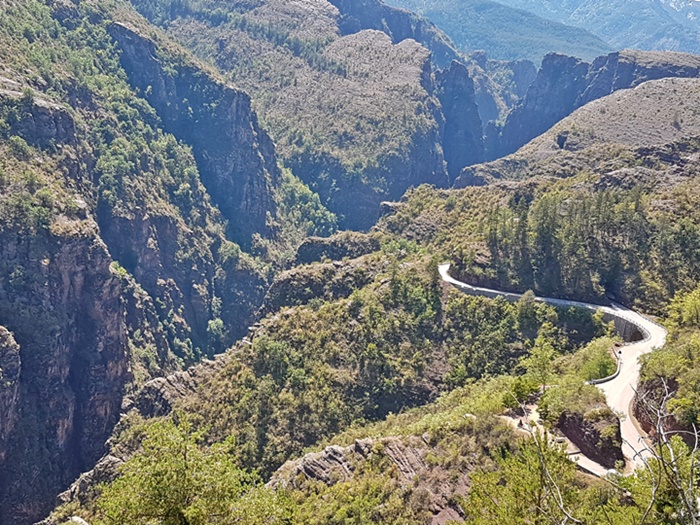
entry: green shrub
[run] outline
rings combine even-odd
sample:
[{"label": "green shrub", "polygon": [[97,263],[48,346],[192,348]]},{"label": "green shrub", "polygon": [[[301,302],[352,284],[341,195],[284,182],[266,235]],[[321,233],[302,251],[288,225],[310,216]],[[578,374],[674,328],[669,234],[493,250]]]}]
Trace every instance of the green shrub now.
[{"label": "green shrub", "polygon": [[31,159],[32,153],[32,149],[27,143],[24,139],[18,136],[11,136],[9,140],[10,149],[13,155],[19,160],[23,161],[27,161]]},{"label": "green shrub", "polygon": [[147,428],[141,449],[120,467],[119,476],[113,483],[104,485],[97,501],[98,516],[97,523],[103,525],[117,525],[146,521],[158,525],[175,525],[185,523],[192,525],[271,525],[288,523],[290,513],[283,495],[263,487],[256,476],[240,469],[233,461],[229,451],[234,443],[228,442],[206,448],[201,445],[201,433],[195,432],[185,416],[179,414],[176,423],[168,421],[154,423]]}]

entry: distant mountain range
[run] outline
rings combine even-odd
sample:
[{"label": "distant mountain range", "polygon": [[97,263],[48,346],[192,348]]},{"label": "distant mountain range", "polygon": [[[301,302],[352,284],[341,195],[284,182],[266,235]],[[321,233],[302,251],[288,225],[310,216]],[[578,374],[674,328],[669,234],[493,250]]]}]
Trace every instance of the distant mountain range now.
[{"label": "distant mountain range", "polygon": [[389,0],[389,4],[411,10],[431,20],[451,38],[458,49],[467,53],[477,50],[485,50],[491,58],[505,60],[527,59],[538,63],[546,53],[555,52],[590,59],[612,51],[612,47],[602,39],[586,30],[539,16],[535,9],[530,12],[525,5],[520,9],[500,3],[486,0]]},{"label": "distant mountain range", "polygon": [[447,34],[461,51],[486,50],[492,58],[511,60],[516,59],[528,59],[538,62],[548,52],[556,52],[588,59],[615,49],[665,50],[700,53],[700,3],[695,0],[620,0],[611,2],[606,0],[500,0],[496,2],[485,0],[390,0],[390,4],[414,11],[430,19]]},{"label": "distant mountain range", "polygon": [[501,0],[502,4],[515,8],[523,9],[544,18],[585,29],[601,38],[617,49],[632,48],[647,50],[672,50],[696,53],[700,52],[700,25],[697,20],[700,13],[700,4],[693,0],[620,0],[616,1],[590,0]]}]

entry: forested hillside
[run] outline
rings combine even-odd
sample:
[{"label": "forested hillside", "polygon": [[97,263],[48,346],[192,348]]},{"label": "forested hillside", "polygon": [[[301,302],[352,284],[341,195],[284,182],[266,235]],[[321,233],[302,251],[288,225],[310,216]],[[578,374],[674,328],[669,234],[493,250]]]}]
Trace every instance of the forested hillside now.
[{"label": "forested hillside", "polygon": [[[640,129],[624,143],[609,131],[569,149],[529,146],[512,158],[480,167],[495,177],[485,186],[446,191],[422,185],[393,206],[369,237],[359,234],[307,241],[299,254],[306,264],[279,275],[269,294],[267,316],[239,345],[212,364],[150,384],[136,396],[107,455],[85,481],[66,493],[57,517],[78,513],[89,520],[109,522],[116,500],[122,508],[139,508],[133,482],[119,481],[104,493],[93,491],[95,481],[112,481],[118,468],[133,480],[151,449],[138,447],[139,436],[158,436],[160,425],[178,425],[204,444],[208,455],[227,449],[237,468],[257,467],[261,477],[228,500],[241,510],[263,491],[270,518],[299,523],[347,523],[354,519],[384,523],[491,522],[504,511],[510,519],[525,519],[545,507],[552,513],[569,513],[582,523],[639,523],[645,513],[655,522],[668,523],[669,504],[649,494],[655,482],[646,475],[615,479],[619,489],[578,473],[562,451],[517,428],[517,421],[537,403],[543,423],[565,443],[573,442],[609,467],[623,467],[619,420],[597,388],[584,382],[614,373],[613,334],[598,316],[575,309],[554,309],[523,297],[518,303],[467,296],[444,287],[436,274],[436,261],[452,260],[461,278],[475,284],[604,303],[611,298],[663,317],[672,303],[671,320],[688,318],[698,277],[698,218],[695,212],[697,140],[669,135],[670,144],[655,145],[668,115],[654,110],[662,101],[648,95],[665,82],[687,96],[696,88],[694,79],[651,82],[592,103],[560,127],[586,122],[584,115],[605,115],[614,108],[647,109],[654,125]],[[693,392],[680,388],[677,417],[688,421]],[[669,478],[659,477],[671,500],[680,496]],[[557,481],[544,480],[537,474],[544,465]],[[687,374],[689,360],[666,373]],[[562,502],[550,493],[555,487],[567,494]],[[676,442],[676,452],[688,458],[689,451]],[[556,143],[556,131],[539,139]],[[691,118],[684,129],[693,134]]]},{"label": "forested hillside", "polygon": [[[52,4],[30,1],[1,4],[0,33],[3,72],[0,80],[1,222],[0,289],[2,325],[12,333],[2,358],[12,365],[3,366],[2,425],[0,444],[0,515],[3,522],[21,523],[40,518],[48,509],[54,495],[103,454],[103,445],[118,418],[123,395],[150,378],[180,369],[221,351],[244,333],[264,295],[269,264],[241,252],[240,245],[284,253],[303,235],[333,231],[335,220],[308,189],[288,173],[280,173],[272,143],[259,125],[246,95],[226,85],[220,77],[154,34],[128,6],[116,3]],[[197,105],[198,119],[209,118],[232,131],[221,144],[208,141],[196,127],[185,132],[171,123],[163,109],[174,101],[150,104],[128,83],[132,78],[118,60],[124,50],[107,29],[113,16],[135,25],[131,46],[158,57],[160,68],[148,72],[165,83],[174,81]],[[178,96],[172,91],[160,91],[161,98]],[[245,187],[245,192],[230,193],[230,187]]]},{"label": "forested hillside", "polygon": [[[690,54],[630,51],[608,53],[593,60],[548,53],[539,68],[507,51],[534,39],[533,55],[581,37],[569,52],[590,57],[609,50],[589,34],[483,4],[469,4],[519,41],[494,34],[493,47],[508,53],[488,55],[482,33],[462,41],[445,36],[461,19],[444,3],[434,21],[375,0],[230,0],[0,0],[0,525],[233,524],[412,524],[485,523],[686,524],[698,514],[695,488],[700,259],[699,57]],[[642,459],[627,454],[629,426],[646,438]],[[617,383],[638,393],[614,398]],[[542,296],[589,302],[587,307]]]},{"label": "forested hillside", "polygon": [[367,30],[345,35],[341,30],[344,20],[333,5],[327,2],[289,4],[285,2],[233,3],[220,7],[205,1],[180,3],[134,2],[142,13],[200,56],[225,72],[230,80],[251,94],[254,104],[270,131],[286,164],[317,192],[328,207],[339,215],[343,226],[351,228],[368,228],[377,220],[380,200],[397,199],[410,185],[423,182],[444,186],[448,183],[441,143],[443,119],[432,83],[429,52],[410,39],[394,44],[390,37],[379,31]]},{"label": "forested hillside", "polygon": [[[510,157],[464,170],[456,184],[477,184],[484,187],[468,187],[462,192],[441,192],[421,187],[388,221],[393,230],[429,241],[444,257],[454,261],[468,280],[507,289],[533,289],[545,295],[584,298],[598,303],[608,297],[660,313],[677,291],[693,286],[699,277],[697,264],[698,236],[696,207],[695,152],[697,148],[697,125],[693,112],[682,109],[697,96],[697,79],[667,79],[645,83],[633,90],[623,90],[583,107]],[[444,201],[444,210],[437,215],[433,209]],[[414,232],[416,219],[423,226]],[[668,102],[674,111],[663,110]]]}]

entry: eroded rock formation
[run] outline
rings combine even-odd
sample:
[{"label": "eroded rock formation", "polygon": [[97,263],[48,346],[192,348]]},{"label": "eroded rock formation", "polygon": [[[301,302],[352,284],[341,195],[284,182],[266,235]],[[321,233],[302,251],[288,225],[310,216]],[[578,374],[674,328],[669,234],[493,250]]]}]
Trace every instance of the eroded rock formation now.
[{"label": "eroded rock formation", "polygon": [[132,85],[143,93],[147,101],[155,108],[167,131],[191,145],[205,186],[229,223],[229,232],[234,241],[249,247],[253,233],[269,234],[267,219],[268,213],[274,217],[276,207],[272,194],[272,187],[278,183],[279,174],[274,147],[267,133],[259,126],[248,95],[230,87],[184,59],[176,71],[166,70],[158,55],[160,51],[155,42],[132,27],[119,23],[110,25],[110,32],[122,51],[121,61]]},{"label": "eroded rock formation", "polygon": [[610,94],[618,90],[635,87],[645,81],[671,77],[697,77],[700,71],[700,58],[690,54],[667,52],[649,52],[625,50],[597,58],[590,64],[579,59],[557,54],[547,54],[535,79],[521,103],[509,114],[496,145],[492,145],[487,158],[496,158],[512,153],[532,139],[543,133],[559,121],[587,103]]}]

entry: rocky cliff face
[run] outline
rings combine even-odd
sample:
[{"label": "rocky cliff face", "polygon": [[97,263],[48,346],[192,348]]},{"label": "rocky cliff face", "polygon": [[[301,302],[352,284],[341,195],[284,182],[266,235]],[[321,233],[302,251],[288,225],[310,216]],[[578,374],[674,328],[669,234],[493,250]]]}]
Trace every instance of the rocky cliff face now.
[{"label": "rocky cliff face", "polygon": [[75,120],[66,108],[37,95],[33,90],[22,92],[0,89],[0,104],[6,120],[11,134],[21,137],[31,144],[44,149],[52,144],[74,144],[76,139]]},{"label": "rocky cliff face", "polygon": [[5,463],[8,439],[18,419],[19,384],[21,366],[20,349],[13,336],[5,327],[0,327],[0,464]]},{"label": "rocky cliff face", "polygon": [[[115,23],[110,26],[110,33],[122,51],[121,60],[130,82],[153,106],[167,131],[192,147],[201,181],[208,194],[202,192],[191,206],[201,208],[199,215],[214,223],[221,221],[219,215],[210,208],[210,198],[226,221],[228,237],[246,247],[250,246],[253,235],[274,236],[269,226],[276,216],[276,202],[273,195],[280,176],[274,146],[266,132],[260,128],[248,96],[216,79],[171,45],[143,35],[144,29]],[[183,322],[171,323],[170,340],[190,341],[201,350],[209,345],[208,353],[218,352],[243,334],[263,296],[264,279],[256,272],[229,264],[226,269],[218,268],[216,251],[223,241],[219,235],[197,236],[175,214],[151,213],[146,209],[129,210],[126,214],[99,207],[98,214],[102,235],[116,259],[134,276],[141,287],[154,299],[158,315],[179,317]],[[217,315],[212,305],[220,300],[220,315],[227,320],[227,339],[211,347],[207,332],[209,319]],[[187,252],[193,260],[183,262],[183,252]]]},{"label": "rocky cliff face", "polygon": [[344,258],[356,258],[370,253],[380,249],[380,240],[378,235],[353,232],[342,232],[328,238],[316,237],[309,237],[300,245],[297,251],[296,262],[299,264],[307,264],[320,261],[327,259],[338,261]]},{"label": "rocky cliff face", "polygon": [[124,388],[130,378],[128,348],[120,282],[110,269],[111,259],[104,244],[95,235],[95,224],[80,225],[81,233],[42,238],[29,238],[4,232],[0,246],[0,317],[17,342],[3,328],[1,358],[5,384],[0,392],[0,413],[3,421],[0,432],[0,523],[22,523],[36,518],[49,510],[51,497],[103,454],[103,446],[118,417]]},{"label": "rocky cliff face", "polygon": [[[52,86],[10,63],[0,79],[0,390],[0,524],[24,525],[43,518],[53,506],[54,497],[105,454],[105,444],[118,420],[126,394],[153,377],[175,371],[209,353],[220,352],[244,334],[264,296],[266,280],[231,239],[247,244],[255,233],[272,236],[267,219],[276,217],[273,190],[279,174],[272,142],[259,127],[248,97],[217,80],[213,74],[200,68],[176,46],[118,24],[110,25],[114,40],[102,29],[110,24],[109,9],[60,1],[22,3],[13,14],[38,28],[33,45],[38,53],[53,53],[45,74]],[[66,59],[79,61],[66,41],[85,43],[81,51],[97,69],[66,79]],[[26,50],[17,45],[0,23],[0,44],[9,54]],[[144,24],[134,12],[123,18]],[[121,48],[122,69],[114,51]],[[92,84],[98,69],[101,80]]]},{"label": "rocky cliff face", "polygon": [[327,447],[320,452],[310,453],[297,460],[288,461],[272,477],[267,486],[275,488],[302,489],[309,483],[319,482],[329,486],[351,480],[365,463],[372,461],[385,461],[383,472],[394,470],[398,483],[421,493],[422,503],[429,512],[431,525],[443,525],[462,518],[458,505],[454,505],[453,496],[465,496],[468,488],[468,472],[463,472],[455,479],[446,480],[446,473],[441,466],[426,461],[426,457],[435,452],[424,439],[416,437],[404,438],[389,437],[378,439],[357,439],[352,445],[345,447],[335,445]]},{"label": "rocky cliff face", "polygon": [[530,87],[521,104],[509,114],[497,144],[490,156],[496,158],[513,152],[528,141],[544,132],[555,123],[562,119],[572,112],[585,84],[590,65],[578,58],[555,54],[551,54],[546,56],[535,80]]},{"label": "rocky cliff face", "polygon": [[607,468],[615,468],[616,462],[624,460],[621,448],[622,441],[620,431],[619,419],[606,406],[590,410],[587,414],[569,413],[563,413],[558,421],[557,426],[580,450],[585,455]]},{"label": "rocky cliff face", "polygon": [[386,199],[398,199],[410,186],[426,183],[444,186],[448,184],[442,149],[444,118],[437,100],[432,72],[434,66],[447,67],[457,55],[440,32],[428,22],[408,12],[390,8],[375,0],[359,2],[303,0],[291,3],[274,0],[220,7],[227,16],[213,16],[210,4],[201,0],[171,7],[165,2],[132,1],[147,18],[163,25],[168,34],[235,80],[237,86],[249,94],[275,142],[280,159],[320,197],[323,204],[338,216],[340,228],[366,230],[379,218],[379,204]]},{"label": "rocky cliff face", "polygon": [[658,377],[640,383],[633,399],[633,414],[640,427],[653,438],[657,437],[660,427],[666,432],[678,434],[690,447],[694,447],[694,436],[693,429],[682,425],[673,414],[669,413],[660,420],[657,411],[662,405],[664,398],[669,394],[673,397],[678,391],[679,385],[677,380],[668,378],[663,383]]},{"label": "rocky cliff face", "polygon": [[150,104],[155,108],[167,131],[192,146],[204,184],[229,224],[229,233],[232,239],[244,246],[249,246],[253,233],[268,234],[267,214],[275,215],[275,205],[271,189],[278,184],[279,173],[273,144],[266,132],[260,128],[247,95],[224,84],[183,58],[176,71],[166,71],[155,42],[135,29],[120,23],[110,25],[110,33],[121,49],[121,61],[132,85],[143,93]]},{"label": "rocky cliff face", "polygon": [[646,81],[670,77],[695,78],[700,74],[700,57],[684,53],[664,52],[646,52],[629,50],[619,52],[599,57],[593,61],[588,72],[586,86],[576,102],[576,107],[580,107],[591,101],[602,97],[621,89],[632,88]]},{"label": "rocky cliff face", "polygon": [[413,439],[411,444],[404,444],[400,438],[391,437],[378,440],[368,439],[356,440],[353,445],[346,447],[336,446],[329,446],[320,452],[308,454],[299,459],[289,461],[276,472],[268,483],[268,486],[285,488],[299,483],[300,475],[303,480],[320,481],[328,485],[348,480],[352,477],[357,459],[366,459],[372,454],[381,450],[381,454],[385,456],[397,467],[402,482],[407,483],[411,482],[418,472],[428,467],[422,456],[427,452],[426,443],[418,439]]},{"label": "rocky cliff face", "polygon": [[[457,105],[463,108],[452,107],[456,110],[463,111],[468,107],[467,113],[472,114],[471,103],[476,102],[480,120],[484,127],[489,121],[498,119],[509,106],[502,93],[503,86],[499,86],[491,77],[492,73],[491,68],[487,66],[485,54],[483,61],[460,54],[443,32],[427,19],[407,10],[389,6],[378,0],[363,0],[359,2],[347,0],[329,0],[339,11],[341,15],[339,26],[342,34],[352,34],[367,29],[379,30],[390,36],[395,43],[408,39],[412,39],[420,43],[431,52],[431,61],[435,70],[452,70],[455,61],[468,65],[472,88],[466,87],[463,100],[456,99],[447,106]],[[528,77],[529,67],[535,68],[533,64],[527,61],[511,62],[505,67],[512,68],[513,80],[521,83],[525,80],[525,89],[532,82],[532,76]],[[464,131],[469,135],[473,134],[477,149],[470,148],[466,156],[476,157],[474,152],[479,150],[478,144],[481,140],[475,129]],[[477,124],[471,116],[465,117],[464,121],[456,125],[464,127]],[[454,147],[456,143],[451,143],[443,143],[443,150]],[[450,89],[450,96],[457,95],[459,88]],[[457,73],[446,76],[453,80],[457,80]],[[455,118],[453,113],[451,126],[455,126]],[[442,89],[438,79],[436,89]],[[498,66],[502,71],[504,62]],[[499,74],[499,79],[503,78],[504,74]],[[454,169],[449,173],[453,177]],[[446,131],[445,137],[450,137]]]},{"label": "rocky cliff face", "polygon": [[680,53],[622,51],[598,58],[591,64],[575,58],[554,54],[545,57],[541,68],[523,100],[508,116],[496,145],[491,147],[487,157],[495,158],[512,153],[532,139],[543,133],[559,121],[581,106],[621,89],[631,88],[649,80],[672,77],[696,77],[700,71],[700,60],[697,56]]},{"label": "rocky cliff face", "polygon": [[379,0],[328,0],[341,12],[340,29],[343,34],[353,34],[365,29],[373,29],[382,31],[391,36],[395,44],[407,39],[413,39],[432,51],[432,59],[437,67],[441,68],[448,67],[452,61],[458,58],[458,54],[449,42],[448,38],[433,24],[427,20],[407,10],[388,6]]},{"label": "rocky cliff face", "polygon": [[464,167],[484,161],[484,144],[482,130],[482,124],[475,98],[474,83],[470,77],[467,68],[455,60],[448,69],[436,73],[437,95],[442,105],[442,109],[445,120],[445,126],[443,136],[443,150],[449,176],[452,181],[461,171]]}]

